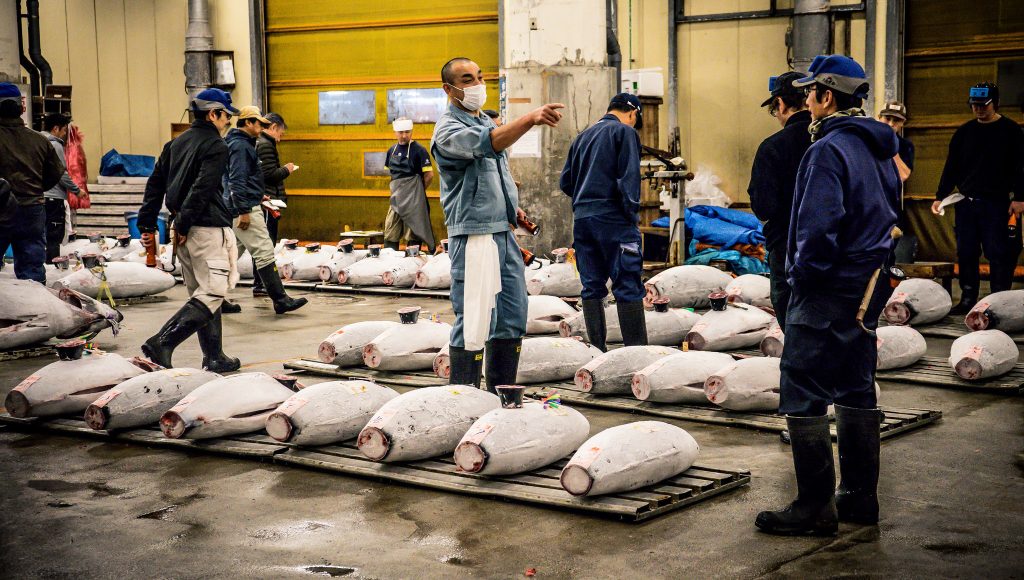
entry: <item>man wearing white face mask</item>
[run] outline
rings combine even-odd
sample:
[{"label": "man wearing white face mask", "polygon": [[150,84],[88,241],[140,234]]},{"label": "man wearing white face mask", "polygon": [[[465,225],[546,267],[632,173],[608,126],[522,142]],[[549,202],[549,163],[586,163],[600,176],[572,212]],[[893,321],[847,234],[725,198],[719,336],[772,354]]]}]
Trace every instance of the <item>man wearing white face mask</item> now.
[{"label": "man wearing white face mask", "polygon": [[485,345],[488,353],[485,375],[488,389],[494,392],[497,385],[514,384],[522,340],[526,329],[527,297],[521,253],[511,229],[522,212],[518,207],[518,191],[510,172],[506,150],[535,125],[556,126],[561,117],[562,103],[547,104],[498,128],[481,110],[488,98],[481,68],[469,58],[459,57],[446,62],[441,71],[443,88],[449,99],[449,107],[435,125],[430,149],[438,168],[441,201],[448,231],[452,266],[451,300],[457,317],[450,338],[451,383],[479,386],[484,363],[483,353]]}]

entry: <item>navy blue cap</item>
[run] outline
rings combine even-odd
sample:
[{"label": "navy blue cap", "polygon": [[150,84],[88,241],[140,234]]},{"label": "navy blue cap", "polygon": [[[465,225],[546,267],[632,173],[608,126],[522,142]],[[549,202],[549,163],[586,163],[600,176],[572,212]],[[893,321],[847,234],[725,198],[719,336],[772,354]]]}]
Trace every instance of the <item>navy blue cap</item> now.
[{"label": "navy blue cap", "polygon": [[987,82],[975,84],[970,90],[969,95],[968,104],[975,104],[986,105],[992,102],[999,103],[999,91],[998,86],[993,83]]},{"label": "navy blue cap", "polygon": [[808,70],[808,75],[792,82],[793,87],[803,87],[816,84],[820,84],[832,90],[863,99],[867,97],[869,86],[864,69],[852,58],[841,55],[819,55],[814,58]]},{"label": "navy blue cap", "polygon": [[4,82],[0,84],[0,100],[17,99],[20,101],[22,95],[18,87],[12,83]]},{"label": "navy blue cap", "polygon": [[209,88],[198,93],[193,101],[193,107],[198,110],[203,111],[207,111],[217,109],[224,109],[233,115],[238,113],[239,111],[231,105],[232,101],[230,94],[220,89],[214,88]]},{"label": "navy blue cap", "polygon": [[632,94],[623,92],[616,95],[611,99],[609,106],[616,105],[620,105],[624,104],[632,108],[637,111],[637,119],[634,128],[639,130],[643,127],[642,106],[640,100],[637,96]]},{"label": "navy blue cap", "polygon": [[769,79],[769,89],[770,95],[761,105],[761,107],[769,106],[776,97],[788,95],[799,95],[800,91],[793,86],[793,82],[801,78],[801,74],[794,71],[789,71],[777,76],[771,76]]}]

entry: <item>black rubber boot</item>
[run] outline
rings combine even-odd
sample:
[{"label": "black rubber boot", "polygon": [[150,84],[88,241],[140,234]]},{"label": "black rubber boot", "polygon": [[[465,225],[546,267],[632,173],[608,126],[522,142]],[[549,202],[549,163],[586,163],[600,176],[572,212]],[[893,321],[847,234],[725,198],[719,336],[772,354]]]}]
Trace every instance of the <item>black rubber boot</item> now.
[{"label": "black rubber boot", "polygon": [[763,532],[780,535],[804,535],[821,536],[834,535],[839,531],[835,500],[835,473],[828,417],[787,417],[799,496],[789,506],[779,511],[763,511],[756,516],[755,525]]},{"label": "black rubber boot", "polygon": [[240,313],[242,310],[241,306],[236,303],[231,302],[225,299],[220,310],[218,311],[229,314]]},{"label": "black rubber boot", "polygon": [[878,409],[861,409],[842,406],[837,404],[835,408],[838,436],[838,445],[841,482],[835,495],[839,521],[868,525],[875,525],[878,521],[877,483],[879,474],[880,429],[881,415]]},{"label": "black rubber boot", "polygon": [[977,304],[978,300],[979,289],[975,287],[961,285],[961,297],[959,302],[950,310],[950,314],[955,315],[965,315]]},{"label": "black rubber boot", "polygon": [[396,251],[399,250],[400,242],[393,242],[385,241],[383,246],[387,249],[391,249]]},{"label": "black rubber boot", "polygon": [[642,301],[636,302],[617,302],[616,307],[624,346],[640,346],[648,344],[644,305]]},{"label": "black rubber boot", "polygon": [[469,351],[461,347],[449,346],[450,370],[449,384],[459,384],[472,385],[476,388],[480,389],[481,383],[483,363],[483,350]]},{"label": "black rubber boot", "polygon": [[284,314],[288,312],[293,311],[303,306],[308,302],[306,298],[302,298],[294,299],[288,296],[284,289],[283,284],[277,269],[276,264],[270,264],[258,270],[258,273],[263,282],[267,292],[273,302],[275,312],[278,314]]},{"label": "black rubber boot", "polygon": [[590,344],[603,352],[607,352],[606,339],[607,328],[605,316],[605,309],[603,300],[597,299],[582,300],[582,303],[585,324]]},{"label": "black rubber boot", "polygon": [[515,385],[522,344],[522,338],[517,339],[493,339],[487,342],[485,347],[486,355],[485,380],[488,391],[497,394],[496,387],[500,385]]},{"label": "black rubber boot", "polygon": [[213,372],[220,373],[237,371],[240,367],[240,362],[238,358],[229,357],[222,351],[222,324],[221,309],[218,309],[208,324],[198,330],[198,337],[203,356],[203,369]]},{"label": "black rubber boot", "polygon": [[[264,297],[268,295],[264,286],[262,280],[258,274],[254,276],[254,281],[252,291],[254,297]],[[254,257],[252,260],[253,264],[253,272],[257,272],[257,265]]]},{"label": "black rubber boot", "polygon": [[212,315],[203,303],[195,299],[191,299],[169,319],[156,335],[149,338],[141,347],[144,355],[154,362],[166,368],[172,368],[172,356],[174,349],[190,336],[204,326],[212,319]]}]

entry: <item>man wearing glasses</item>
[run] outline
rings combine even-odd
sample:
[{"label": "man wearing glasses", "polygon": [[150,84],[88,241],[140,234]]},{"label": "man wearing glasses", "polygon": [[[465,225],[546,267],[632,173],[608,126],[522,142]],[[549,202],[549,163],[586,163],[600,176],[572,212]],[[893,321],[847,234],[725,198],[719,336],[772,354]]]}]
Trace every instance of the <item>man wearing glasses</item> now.
[{"label": "man wearing glasses", "polygon": [[808,128],[811,122],[811,114],[806,108],[804,92],[791,84],[802,76],[793,71],[769,78],[770,96],[762,104],[783,128],[767,138],[760,144],[753,161],[748,191],[753,212],[763,222],[771,279],[771,300],[779,324],[784,330],[786,310],[791,292],[786,279],[785,265],[794,186],[800,161],[811,144]]}]

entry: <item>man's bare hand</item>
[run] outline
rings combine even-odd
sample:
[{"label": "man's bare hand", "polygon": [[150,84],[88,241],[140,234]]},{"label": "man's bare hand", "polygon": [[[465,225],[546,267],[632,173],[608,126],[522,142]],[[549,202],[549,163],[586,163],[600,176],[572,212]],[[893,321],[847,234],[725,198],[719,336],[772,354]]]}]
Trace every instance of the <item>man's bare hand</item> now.
[{"label": "man's bare hand", "polygon": [[931,206],[931,210],[934,215],[940,215],[940,209],[941,201],[939,200],[935,200]]},{"label": "man's bare hand", "polygon": [[250,225],[250,218],[249,214],[242,214],[239,219],[237,226],[239,229],[244,231],[248,229]]},{"label": "man's bare hand", "polygon": [[534,126],[541,125],[545,125],[555,127],[562,117],[562,113],[557,110],[562,109],[566,106],[561,103],[549,103],[530,112],[529,117]]},{"label": "man's bare hand", "polygon": [[177,244],[178,246],[182,246],[186,243],[187,239],[187,235],[185,234],[181,234],[175,233],[176,241],[177,239]]},{"label": "man's bare hand", "polygon": [[283,166],[288,170],[289,174],[295,171],[298,167],[293,163],[288,163]]},{"label": "man's bare hand", "polygon": [[517,208],[516,211],[516,217],[518,221],[526,221],[527,219],[527,215],[523,209],[521,208]]},{"label": "man's bare hand", "polygon": [[1014,201],[1010,203],[1009,214],[1014,214],[1019,215],[1024,214],[1024,201]]}]

